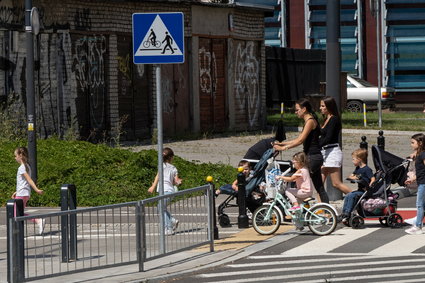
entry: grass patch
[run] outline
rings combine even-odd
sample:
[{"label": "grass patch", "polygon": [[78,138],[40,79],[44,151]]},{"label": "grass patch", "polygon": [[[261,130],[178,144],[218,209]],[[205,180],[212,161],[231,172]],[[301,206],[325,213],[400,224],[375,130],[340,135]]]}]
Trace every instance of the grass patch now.
[{"label": "grass patch", "polygon": [[[394,130],[405,131],[405,130],[422,132],[424,128],[425,114],[420,112],[382,112],[382,130]],[[363,117],[363,113],[342,112],[342,118],[343,128],[348,129],[380,129],[378,126],[378,111],[367,112],[367,127],[364,127]],[[283,118],[285,126],[290,127],[302,127],[303,123],[294,113],[285,113]],[[275,125],[280,119],[280,114],[268,115],[267,120],[268,124]],[[322,119],[321,114],[318,119]]]},{"label": "grass patch", "polygon": [[[38,186],[45,191],[44,195],[38,195],[33,192],[28,206],[42,206],[55,207],[60,205],[60,185],[65,184],[75,184],[77,188],[77,206],[95,206],[140,200],[153,196],[147,192],[155,176],[157,169],[157,154],[155,150],[148,150],[135,153],[124,149],[112,148],[102,144],[97,145],[81,141],[63,141],[55,139],[38,140],[37,144],[38,156]],[[206,184],[205,178],[208,174],[214,177],[217,186],[231,182],[236,178],[237,172],[233,167],[227,165],[206,163],[196,164],[175,156],[174,164],[178,169],[183,182],[179,189],[191,188]],[[0,169],[0,201],[4,206],[16,188],[16,171],[19,166],[14,159],[13,152],[17,146],[26,145],[26,141],[18,142],[2,142],[0,149],[0,161],[2,165]]]}]

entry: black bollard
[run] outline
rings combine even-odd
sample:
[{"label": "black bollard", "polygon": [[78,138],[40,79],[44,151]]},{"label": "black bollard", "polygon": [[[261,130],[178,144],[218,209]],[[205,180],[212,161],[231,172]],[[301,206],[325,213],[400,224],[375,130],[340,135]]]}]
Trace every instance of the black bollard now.
[{"label": "black bollard", "polygon": [[7,216],[7,274],[8,282],[23,282],[24,280],[25,269],[24,252],[25,241],[24,240],[24,222],[22,221],[17,222],[12,220],[15,216],[17,217],[24,216],[23,199],[12,199],[7,202],[6,212]]},{"label": "black bollard", "polygon": [[385,137],[383,135],[383,131],[381,130],[378,132],[379,136],[377,138],[377,143],[378,147],[382,150],[385,150]]},{"label": "black bollard", "polygon": [[247,228],[249,227],[248,218],[246,214],[246,198],[245,193],[246,195],[245,184],[245,176],[243,173],[243,168],[241,167],[237,169],[239,172],[237,176],[238,186],[238,201],[239,209],[238,224],[238,228]]},{"label": "black bollard", "polygon": [[219,239],[219,233],[217,225],[216,215],[216,211],[215,194],[215,187],[211,180],[210,185],[210,191],[212,196],[212,200],[213,206],[212,204],[213,210],[213,226],[214,238],[215,240]]},{"label": "black bollard", "polygon": [[360,143],[360,147],[361,149],[365,149],[368,150],[368,142],[366,140],[366,136],[362,136],[361,139],[362,141]]},{"label": "black bollard", "polygon": [[[66,262],[73,261],[77,260],[77,218],[76,214],[69,214],[68,216],[66,215],[61,216],[61,222],[62,256],[62,262]],[[74,210],[77,208],[77,204],[76,189],[75,185],[69,184],[65,184],[61,186],[61,211],[65,211]]]}]

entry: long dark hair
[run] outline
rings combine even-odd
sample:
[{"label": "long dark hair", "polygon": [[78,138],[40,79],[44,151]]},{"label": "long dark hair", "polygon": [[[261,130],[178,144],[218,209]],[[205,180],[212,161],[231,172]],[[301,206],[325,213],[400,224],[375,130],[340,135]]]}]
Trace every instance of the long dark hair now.
[{"label": "long dark hair", "polygon": [[15,153],[21,157],[22,162],[24,165],[28,174],[30,174],[30,168],[28,163],[29,157],[28,149],[25,147],[18,147],[15,149]]},{"label": "long dark hair", "polygon": [[325,96],[323,99],[321,99],[324,103],[327,109],[330,114],[335,116],[340,117],[340,116],[336,102],[334,98],[329,96]]},{"label": "long dark hair", "polygon": [[425,135],[421,133],[417,133],[419,134],[415,134],[410,138],[416,140],[418,144],[417,154],[418,156],[421,152],[425,151]]},{"label": "long dark hair", "polygon": [[312,106],[309,100],[305,98],[302,98],[295,102],[302,108],[306,108],[306,109],[309,114],[311,114],[318,124],[319,126],[318,119],[318,118],[315,112],[313,111]]},{"label": "long dark hair", "polygon": [[167,147],[163,149],[163,162],[165,163],[169,163],[174,156],[174,153],[172,149]]}]

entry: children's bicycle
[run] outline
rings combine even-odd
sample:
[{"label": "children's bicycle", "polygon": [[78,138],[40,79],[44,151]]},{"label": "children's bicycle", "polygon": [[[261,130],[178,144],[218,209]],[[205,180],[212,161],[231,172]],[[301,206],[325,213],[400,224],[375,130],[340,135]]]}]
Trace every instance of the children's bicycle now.
[{"label": "children's bicycle", "polygon": [[280,182],[275,188],[274,197],[271,202],[265,203],[255,210],[252,219],[253,227],[259,234],[268,235],[275,233],[279,228],[281,224],[285,219],[285,215],[291,217],[291,222],[295,225],[298,230],[303,230],[307,225],[314,234],[321,236],[330,234],[336,229],[337,223],[337,214],[334,208],[330,205],[326,203],[314,203],[314,198],[308,198],[300,205],[300,209],[293,211],[289,210],[292,206],[288,198],[279,192],[278,188],[282,187],[285,191],[287,184]]}]

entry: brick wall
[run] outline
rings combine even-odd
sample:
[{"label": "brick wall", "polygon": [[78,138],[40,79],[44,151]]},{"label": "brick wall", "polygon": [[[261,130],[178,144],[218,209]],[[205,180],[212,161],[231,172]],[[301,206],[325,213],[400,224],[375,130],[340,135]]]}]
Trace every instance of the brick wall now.
[{"label": "brick wall", "polygon": [[[118,56],[118,35],[131,36],[132,14],[136,12],[183,12],[185,16],[185,36],[190,38],[192,34],[191,19],[191,1],[133,1],[123,2],[109,1],[42,0],[33,1],[33,5],[38,7],[41,15],[42,30],[35,40],[35,58],[39,63],[39,69],[35,70],[34,78],[37,116],[37,132],[42,138],[55,134],[62,135],[72,133],[95,139],[106,134],[113,136],[119,134],[121,114],[119,104],[119,84],[118,79],[123,56],[132,62],[132,52],[129,47],[127,57],[121,51]],[[232,7],[234,24],[234,30],[229,37],[236,49],[231,53],[228,45],[227,65],[232,67],[227,73],[227,80],[235,80],[235,75],[239,75],[237,88],[225,95],[233,95],[238,106],[235,123],[240,130],[257,129],[264,124],[265,92],[264,29],[262,13],[249,9]],[[0,55],[6,64],[0,69],[0,99],[6,99],[10,109],[15,109],[21,125],[25,125],[26,90],[25,73],[26,66],[23,1],[0,1],[0,7],[3,12],[0,17]],[[125,92],[135,95],[146,95],[150,110],[146,114],[151,122],[151,130],[156,127],[155,80],[154,71],[149,65],[141,73],[139,68],[132,66],[133,78],[138,77],[133,74],[137,71],[144,76],[138,79],[148,80],[149,84],[144,91]],[[173,78],[181,81],[190,82],[189,74],[180,72],[183,78]],[[256,108],[244,108],[242,104],[251,103],[254,97]],[[144,135],[136,138],[142,139],[151,137],[148,131],[138,131]],[[188,56],[197,56],[198,51],[189,51]],[[251,76],[252,81],[242,81],[244,76]],[[224,13],[230,8],[215,7]],[[235,90],[250,89],[248,94]],[[249,71],[237,71],[236,67],[244,69]],[[227,82],[235,87],[235,81]]]}]

